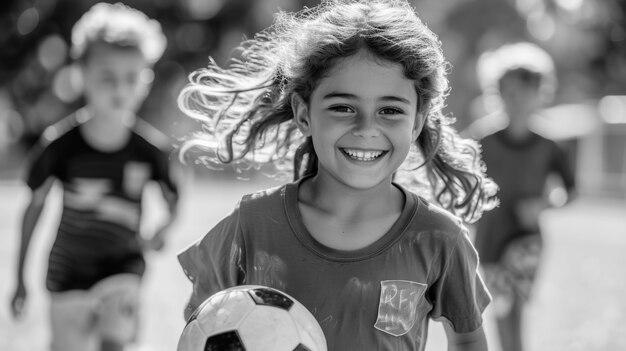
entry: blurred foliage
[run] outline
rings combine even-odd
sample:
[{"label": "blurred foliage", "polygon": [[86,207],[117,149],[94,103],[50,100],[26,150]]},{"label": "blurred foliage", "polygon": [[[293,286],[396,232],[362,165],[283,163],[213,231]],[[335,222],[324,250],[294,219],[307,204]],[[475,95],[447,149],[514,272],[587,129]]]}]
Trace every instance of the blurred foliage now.
[{"label": "blurred foliage", "polygon": [[[447,109],[464,126],[473,118],[472,105],[480,93],[475,72],[476,57],[482,52],[507,42],[526,40],[536,42],[553,55],[557,63],[560,86],[556,102],[561,103],[599,98],[606,95],[624,95],[626,88],[626,1],[615,0],[412,0],[423,20],[441,37],[445,54],[452,65],[450,77],[452,90]],[[96,1],[60,0],[3,0],[0,4],[0,96],[10,101],[0,104],[0,118],[20,118],[22,140],[31,142],[46,126],[62,117],[81,104],[80,92],[73,90],[74,76],[67,53],[72,24]],[[209,54],[219,63],[224,64],[231,50],[244,36],[249,36],[270,24],[275,9],[293,10],[317,4],[314,0],[126,0],[122,2],[142,11],[161,22],[169,44],[164,56],[156,65],[154,87],[140,114],[173,137],[179,138],[197,128],[189,118],[182,117],[174,101],[189,72],[206,64]]]}]

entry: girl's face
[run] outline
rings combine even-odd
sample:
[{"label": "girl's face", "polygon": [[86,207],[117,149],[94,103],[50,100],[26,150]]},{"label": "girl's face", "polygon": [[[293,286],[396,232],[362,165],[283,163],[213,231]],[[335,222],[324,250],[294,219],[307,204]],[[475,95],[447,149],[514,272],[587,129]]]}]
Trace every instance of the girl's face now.
[{"label": "girl's face", "polygon": [[136,111],[139,107],[146,95],[148,86],[141,77],[149,68],[149,63],[139,50],[129,49],[122,49],[106,44],[95,43],[82,66],[86,102],[95,109],[98,113],[108,116]]},{"label": "girl's face", "polygon": [[353,56],[340,60],[319,83],[317,88],[312,92],[308,106],[299,96],[294,98],[294,110],[297,123],[304,134],[312,136],[313,144],[318,157],[318,176],[330,178],[356,189],[368,189],[385,182],[391,182],[392,175],[406,158],[411,144],[415,141],[424,123],[418,116],[418,99],[413,80],[406,78],[400,64],[377,60],[364,51]]}]

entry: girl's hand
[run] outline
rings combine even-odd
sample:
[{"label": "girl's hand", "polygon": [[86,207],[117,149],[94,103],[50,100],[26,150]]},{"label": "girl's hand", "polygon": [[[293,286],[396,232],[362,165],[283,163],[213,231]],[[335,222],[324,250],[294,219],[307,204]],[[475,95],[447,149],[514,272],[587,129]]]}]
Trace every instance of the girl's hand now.
[{"label": "girl's hand", "polygon": [[486,336],[482,326],[474,331],[466,333],[456,333],[448,323],[444,322],[444,329],[446,333],[448,341],[448,351],[488,351]]},{"label": "girl's hand", "polygon": [[13,297],[11,301],[11,311],[14,319],[20,319],[23,314],[26,300],[27,294],[26,288],[23,282],[19,282],[17,286]]}]

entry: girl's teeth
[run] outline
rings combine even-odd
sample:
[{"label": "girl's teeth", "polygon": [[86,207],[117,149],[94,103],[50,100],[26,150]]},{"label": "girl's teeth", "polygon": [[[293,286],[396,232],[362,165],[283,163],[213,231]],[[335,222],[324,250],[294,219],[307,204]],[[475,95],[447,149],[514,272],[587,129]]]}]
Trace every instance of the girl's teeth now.
[{"label": "girl's teeth", "polygon": [[371,161],[381,156],[384,153],[381,151],[361,151],[345,149],[345,152],[352,158],[362,161]]}]

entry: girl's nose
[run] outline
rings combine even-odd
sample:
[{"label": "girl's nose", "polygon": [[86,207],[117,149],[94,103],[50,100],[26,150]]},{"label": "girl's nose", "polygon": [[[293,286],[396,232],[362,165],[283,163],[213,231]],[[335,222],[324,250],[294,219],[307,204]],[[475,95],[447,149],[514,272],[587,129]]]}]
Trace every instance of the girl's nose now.
[{"label": "girl's nose", "polygon": [[377,127],[377,123],[376,122],[375,117],[367,116],[359,116],[356,123],[353,133],[356,136],[367,138],[375,137],[379,135],[380,133]]}]

